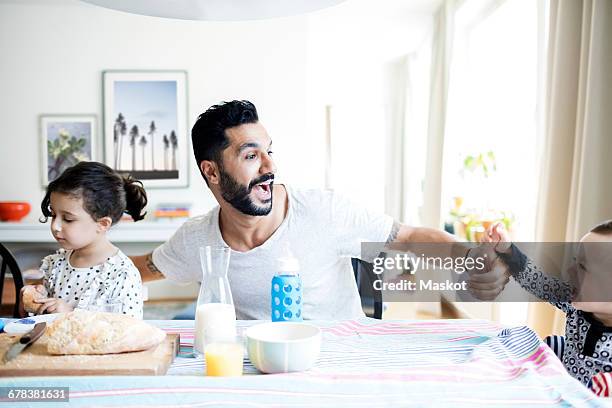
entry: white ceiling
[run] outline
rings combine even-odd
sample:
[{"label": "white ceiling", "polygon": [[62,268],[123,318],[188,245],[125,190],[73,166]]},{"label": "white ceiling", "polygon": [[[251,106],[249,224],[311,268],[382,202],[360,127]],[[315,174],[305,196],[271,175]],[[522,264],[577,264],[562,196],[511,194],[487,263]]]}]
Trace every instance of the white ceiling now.
[{"label": "white ceiling", "polygon": [[104,7],[132,13],[158,17],[191,20],[224,21],[241,21],[291,16],[313,11],[338,4],[345,0],[80,0],[85,2]]},{"label": "white ceiling", "polygon": [[[343,14],[363,15],[364,14],[376,16],[393,16],[398,17],[417,14],[433,14],[444,0],[300,0],[294,0],[296,4],[301,3],[304,8],[301,12],[311,12],[327,5],[332,7],[322,10],[323,12],[335,10],[342,11]],[[55,4],[68,5],[77,5],[83,1],[100,4],[107,2],[120,3],[126,7],[147,4],[154,2],[174,5],[185,2],[192,2],[196,0],[0,0],[0,3],[26,5],[51,5]],[[201,0],[201,4],[211,3],[222,3],[229,7],[237,5],[242,5],[246,2],[253,4],[266,4],[268,8],[288,7],[285,3],[289,4],[292,0]],[[274,13],[274,11],[267,10],[268,13]],[[250,9],[255,8],[250,5]],[[276,13],[278,16],[278,8]]]},{"label": "white ceiling", "polygon": [[[193,20],[213,20],[218,21],[262,19],[296,15],[311,12],[322,9],[326,12],[328,7],[332,7],[344,15],[371,15],[375,16],[400,18],[409,14],[431,14],[436,11],[443,0],[80,0],[85,2],[108,8],[144,15]],[[18,2],[35,2],[38,0],[18,0]],[[50,0],[44,0],[47,4]]]},{"label": "white ceiling", "polygon": [[341,10],[345,13],[360,15],[364,13],[384,16],[394,15],[423,14],[432,14],[438,9],[443,0],[348,0],[334,7],[335,10]]}]

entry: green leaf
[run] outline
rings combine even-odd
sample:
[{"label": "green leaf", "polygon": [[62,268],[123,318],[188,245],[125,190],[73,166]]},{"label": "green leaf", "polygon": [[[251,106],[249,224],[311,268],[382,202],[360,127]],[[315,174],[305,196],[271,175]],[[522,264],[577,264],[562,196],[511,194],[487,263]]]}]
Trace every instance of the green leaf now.
[{"label": "green leaf", "polygon": [[473,157],[470,155],[468,155],[464,160],[464,167],[471,170],[473,168],[474,164],[474,157]]}]

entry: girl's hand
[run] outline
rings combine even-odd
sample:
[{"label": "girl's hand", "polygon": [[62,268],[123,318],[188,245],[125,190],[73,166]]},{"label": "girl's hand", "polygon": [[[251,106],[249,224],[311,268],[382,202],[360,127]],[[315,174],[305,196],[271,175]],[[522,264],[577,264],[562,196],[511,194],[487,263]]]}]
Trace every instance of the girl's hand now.
[{"label": "girl's hand", "polygon": [[511,238],[509,234],[505,229],[503,223],[497,222],[489,227],[486,231],[481,240],[483,242],[497,243],[495,246],[495,250],[498,252],[502,252],[509,253],[511,245]]},{"label": "girl's hand", "polygon": [[27,292],[32,292],[36,298],[46,298],[47,296],[47,292],[44,286],[40,284],[35,284],[37,285],[26,285],[21,288],[20,293],[21,297],[23,298],[24,293]]},{"label": "girl's hand", "polygon": [[20,291],[19,312],[21,316],[26,316],[26,313],[29,312],[35,313],[39,307],[38,303],[35,301],[38,300],[47,298],[48,294],[44,286],[39,284],[35,285],[25,285]]},{"label": "girl's hand", "polygon": [[55,298],[47,298],[36,301],[36,303],[40,303],[41,305],[36,314],[42,314],[46,312],[49,313],[65,313],[73,311],[73,307],[66,303],[63,299]]},{"label": "girl's hand", "polygon": [[39,293],[42,297],[46,297],[47,296],[47,292],[43,284],[37,284],[35,285],[26,285],[21,289],[21,293],[22,293],[28,290],[34,290]]}]

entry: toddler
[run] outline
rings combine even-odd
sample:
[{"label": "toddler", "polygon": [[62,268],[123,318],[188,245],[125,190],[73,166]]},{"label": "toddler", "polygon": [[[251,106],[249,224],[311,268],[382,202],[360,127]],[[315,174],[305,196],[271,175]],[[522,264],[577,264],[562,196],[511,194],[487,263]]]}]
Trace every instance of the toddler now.
[{"label": "toddler", "polygon": [[573,266],[569,271],[577,286],[569,284],[546,274],[520,251],[515,245],[509,245],[509,236],[500,223],[489,228],[484,241],[497,243],[495,250],[502,260],[507,264],[514,279],[525,289],[536,296],[551,303],[566,314],[565,337],[555,336],[547,338],[547,342],[559,356],[570,375],[587,385],[595,374],[612,372],[612,302],[607,301],[612,295],[609,289],[609,284],[612,279],[612,259],[611,255],[612,241],[612,220],[599,224],[583,237]]},{"label": "toddler", "polygon": [[40,207],[44,216],[41,222],[45,222],[51,216],[51,231],[61,248],[55,253],[44,258],[40,269],[43,274],[43,285],[28,285],[21,290],[22,300],[28,298],[31,306],[26,310],[21,306],[23,316],[27,310],[36,314],[69,312],[76,308],[87,309],[99,309],[99,305],[117,305],[118,309],[111,310],[142,319],[143,311],[142,286],[140,274],[129,258],[109,241],[106,234],[126,211],[136,222],[145,216],[141,212],[147,203],[147,196],[141,182],[120,175],[107,166],[97,162],[81,162],[67,169],[55,180],[50,183]]}]

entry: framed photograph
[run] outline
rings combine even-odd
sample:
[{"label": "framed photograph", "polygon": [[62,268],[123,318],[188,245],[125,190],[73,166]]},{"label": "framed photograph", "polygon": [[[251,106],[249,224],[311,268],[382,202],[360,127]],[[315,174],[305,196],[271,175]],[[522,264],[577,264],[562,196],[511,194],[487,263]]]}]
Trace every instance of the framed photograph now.
[{"label": "framed photograph", "polygon": [[186,94],[187,76],[186,71],[105,71],[103,75],[104,109],[104,147],[106,164],[123,174],[129,173],[135,178],[142,181],[146,187],[186,187],[188,183],[188,143],[187,118],[187,98]]},{"label": "framed photograph", "polygon": [[88,161],[95,160],[96,132],[96,115],[40,115],[42,157],[42,183],[44,187],[59,176],[65,169],[81,161]]}]

